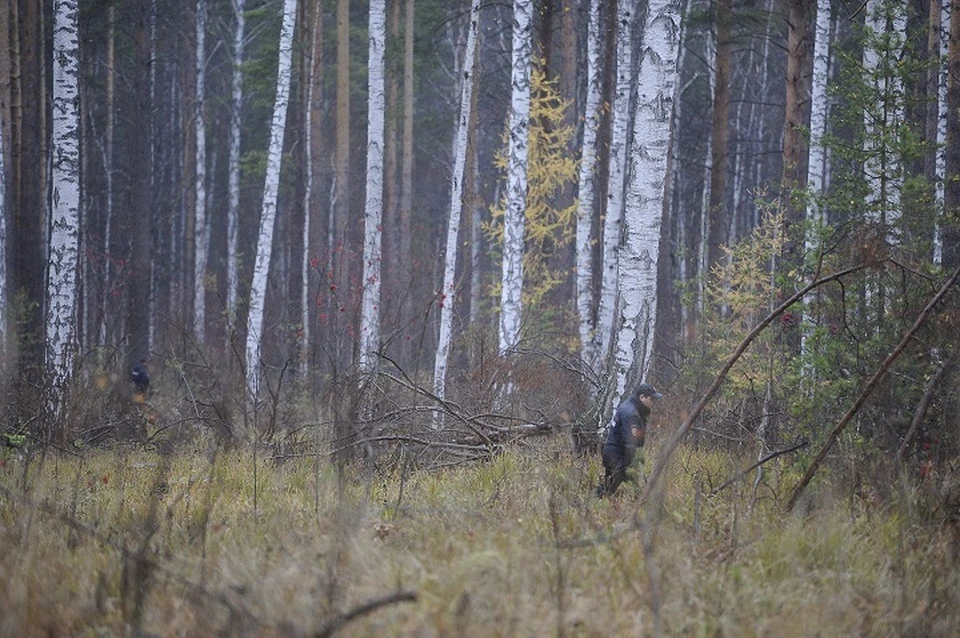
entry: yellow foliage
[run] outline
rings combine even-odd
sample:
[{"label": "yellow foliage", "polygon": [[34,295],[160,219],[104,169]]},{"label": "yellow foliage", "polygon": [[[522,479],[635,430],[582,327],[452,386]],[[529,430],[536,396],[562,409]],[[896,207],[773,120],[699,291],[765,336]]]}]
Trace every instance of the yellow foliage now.
[{"label": "yellow foliage", "polygon": [[[712,310],[704,317],[705,339],[720,353],[731,353],[753,327],[777,305],[777,286],[774,276],[776,261],[783,251],[785,240],[783,212],[773,211],[766,215],[751,235],[730,247],[724,247],[724,258],[713,268],[707,287],[707,307]],[[770,358],[772,336],[766,334],[757,340],[756,345],[744,354],[729,376],[729,381],[736,387],[749,386],[754,379],[766,377],[771,372],[771,365],[783,365],[783,359]]]},{"label": "yellow foliage", "polygon": [[[531,74],[531,103],[527,171],[528,186],[525,216],[525,240],[523,305],[536,305],[548,293],[563,282],[568,273],[566,269],[559,268],[552,258],[571,242],[575,235],[576,201],[562,209],[554,208],[554,199],[575,182],[579,162],[570,155],[570,143],[574,134],[573,128],[564,124],[564,116],[571,103],[558,95],[555,82],[547,79],[542,69],[536,67]],[[499,247],[503,243],[503,217],[507,204],[505,197],[491,208],[492,221],[484,225],[484,231],[491,242]],[[507,137],[504,133],[504,149],[495,157],[495,166],[505,172],[508,164]],[[499,287],[494,285],[492,293],[499,296]]]}]

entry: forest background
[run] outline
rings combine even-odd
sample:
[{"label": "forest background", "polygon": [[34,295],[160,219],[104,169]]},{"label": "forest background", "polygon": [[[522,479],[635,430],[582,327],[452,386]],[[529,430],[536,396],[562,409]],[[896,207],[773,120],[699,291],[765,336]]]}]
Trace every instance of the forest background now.
[{"label": "forest background", "polygon": [[[660,632],[671,616],[660,597],[652,534],[665,508],[701,542],[701,492],[727,491],[719,474],[756,463],[753,492],[736,490],[716,527],[722,561],[736,566],[741,503],[768,500],[771,511],[815,510],[810,494],[890,516],[899,548],[887,556],[901,580],[853,620],[861,626],[881,607],[895,613],[866,633],[914,623],[911,609],[946,635],[957,625],[941,595],[950,576],[934,571],[908,584],[911,559],[951,564],[956,560],[957,489],[957,270],[960,265],[960,16],[950,0],[526,1],[510,3],[416,1],[76,2],[5,2],[0,16],[0,390],[3,406],[5,524],[17,530],[27,510],[57,517],[69,534],[95,538],[86,524],[114,507],[77,508],[91,466],[103,484],[135,467],[157,468],[157,477],[121,550],[134,570],[156,565],[156,513],[167,504],[178,452],[202,449],[251,452],[253,535],[260,534],[262,480],[260,464],[314,463],[316,515],[327,462],[335,485],[337,535],[374,523],[341,510],[358,475],[367,507],[382,488],[399,507],[410,471],[478,471],[479,482],[530,463],[589,478],[530,479],[553,495],[534,505],[560,553],[567,530],[556,494],[589,493],[600,433],[617,401],[643,378],[666,392],[654,416],[640,512],[570,506],[577,534],[619,525],[640,533],[648,616],[610,621]],[[142,598],[156,572],[130,574],[98,572],[123,608],[95,607],[103,622],[147,623]],[[558,552],[549,605],[560,633],[586,620],[566,614],[565,561]],[[183,510],[188,545],[214,528],[215,494],[204,505]],[[26,627],[38,627],[29,589],[7,592]],[[153,376],[148,393],[134,394],[127,370],[145,358]],[[48,453],[77,473],[72,490],[49,476]],[[904,549],[906,519],[919,525],[925,559]],[[326,572],[328,612],[343,607],[342,583]],[[24,550],[13,574],[34,565],[22,529],[7,538]],[[45,509],[38,499],[67,490],[73,510]],[[229,475],[211,457],[208,481]],[[395,529],[380,513],[378,541]],[[179,498],[195,494],[191,468]],[[496,485],[524,492],[513,474]],[[97,578],[80,588],[96,598]]]}]

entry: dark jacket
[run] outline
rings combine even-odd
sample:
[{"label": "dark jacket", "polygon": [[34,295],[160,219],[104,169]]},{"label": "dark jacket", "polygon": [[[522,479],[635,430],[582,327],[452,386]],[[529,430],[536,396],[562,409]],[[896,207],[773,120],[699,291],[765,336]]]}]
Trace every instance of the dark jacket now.
[{"label": "dark jacket", "polygon": [[633,396],[620,404],[616,410],[613,423],[608,432],[604,447],[604,458],[613,458],[619,461],[623,468],[630,467],[637,447],[642,447],[644,443],[647,417],[651,410],[641,403],[638,396]]}]

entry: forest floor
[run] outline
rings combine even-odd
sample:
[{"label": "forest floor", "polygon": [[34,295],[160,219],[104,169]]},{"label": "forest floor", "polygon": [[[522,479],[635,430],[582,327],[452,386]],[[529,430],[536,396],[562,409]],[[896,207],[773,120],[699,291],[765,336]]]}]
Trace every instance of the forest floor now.
[{"label": "forest floor", "polygon": [[768,464],[755,489],[755,473],[713,495],[710,491],[750,461],[681,447],[666,477],[667,492],[650,524],[636,487],[627,485],[613,500],[592,496],[601,470],[595,459],[577,460],[567,452],[568,443],[557,438],[507,451],[488,463],[435,471],[404,468],[340,472],[324,458],[272,459],[243,451],[160,454],[120,449],[81,456],[4,453],[0,461],[0,636],[311,636],[642,636],[960,636],[960,576],[956,530],[923,495],[923,486],[889,490],[832,486],[827,468],[792,514],[782,508],[798,474],[784,458]]}]

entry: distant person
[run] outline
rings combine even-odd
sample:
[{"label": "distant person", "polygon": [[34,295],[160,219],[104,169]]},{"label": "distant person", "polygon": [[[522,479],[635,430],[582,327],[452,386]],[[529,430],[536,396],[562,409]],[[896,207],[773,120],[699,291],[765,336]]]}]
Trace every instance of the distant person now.
[{"label": "distant person", "polygon": [[139,394],[145,395],[149,389],[150,377],[146,358],[141,358],[132,366],[130,374],[131,381],[133,382],[136,390]]},{"label": "distant person", "polygon": [[640,383],[631,396],[620,404],[616,409],[612,426],[609,430],[602,451],[602,460],[605,472],[604,479],[597,489],[597,495],[601,497],[613,495],[624,480],[629,480],[628,470],[632,465],[638,447],[643,448],[647,424],[646,420],[655,400],[664,396],[650,384]]}]

